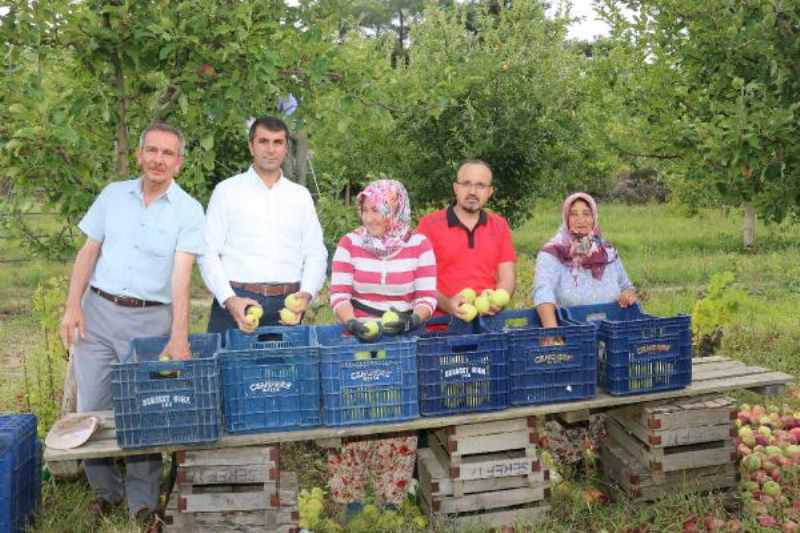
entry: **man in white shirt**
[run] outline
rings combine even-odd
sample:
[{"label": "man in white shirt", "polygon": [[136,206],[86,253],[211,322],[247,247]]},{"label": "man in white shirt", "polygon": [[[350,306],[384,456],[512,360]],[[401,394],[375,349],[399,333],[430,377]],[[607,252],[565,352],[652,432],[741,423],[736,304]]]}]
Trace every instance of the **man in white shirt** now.
[{"label": "man in white shirt", "polygon": [[[198,261],[205,284],[214,296],[208,327],[208,332],[221,332],[236,327],[249,332],[259,325],[272,325],[280,323],[278,313],[287,294],[294,294],[302,303],[301,314],[324,283],[327,257],[321,228],[309,190],[283,177],[281,166],[288,150],[289,132],[285,122],[273,117],[261,117],[250,126],[249,147],[254,162],[246,172],[221,181],[213,192],[207,208],[206,223],[207,254]],[[245,319],[246,307],[260,304],[264,312],[259,324],[253,325]]]}]

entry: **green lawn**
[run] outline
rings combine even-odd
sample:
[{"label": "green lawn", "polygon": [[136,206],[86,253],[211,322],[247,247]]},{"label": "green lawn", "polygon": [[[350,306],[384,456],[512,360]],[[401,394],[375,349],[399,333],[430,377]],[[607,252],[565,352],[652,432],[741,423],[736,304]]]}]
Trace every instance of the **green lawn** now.
[{"label": "green lawn", "polygon": [[[705,210],[692,219],[669,206],[632,207],[613,205],[601,206],[601,223],[606,237],[617,245],[629,274],[641,292],[644,307],[652,314],[665,316],[689,312],[713,274],[731,270],[736,276],[736,286],[748,294],[725,333],[721,352],[744,361],[785,371],[800,377],[800,261],[800,226],[757,227],[757,244],[754,250],[744,250],[740,242],[741,213],[734,211],[727,215],[718,210]],[[0,377],[0,410],[16,410],[26,405],[22,356],[32,356],[42,350],[42,329],[30,315],[30,296],[39,283],[51,277],[67,275],[69,265],[37,262],[0,265],[0,362],[5,370]],[[603,507],[586,506],[580,495],[585,480],[579,480],[554,491],[552,517],[538,531],[620,531],[645,525],[651,530],[680,531],[683,520],[692,513],[701,515],[715,509],[721,517],[724,513],[722,503],[709,497],[673,498],[651,505],[630,504],[623,499]],[[50,482],[45,484],[44,503],[37,532],[81,531],[87,526],[80,512],[90,497],[84,482]],[[557,231],[561,211],[558,204],[543,202],[535,206],[533,218],[515,232],[515,241],[520,257],[520,285],[514,302],[523,303],[530,289],[532,262],[539,247]],[[321,453],[314,446],[287,447],[287,459],[294,465],[316,465],[300,476],[304,487],[322,483]],[[210,298],[196,273],[193,294],[192,331],[204,331]],[[102,531],[132,531],[121,511]],[[316,316],[317,323],[331,320],[330,311],[323,306]],[[749,401],[766,401],[748,394]]]}]

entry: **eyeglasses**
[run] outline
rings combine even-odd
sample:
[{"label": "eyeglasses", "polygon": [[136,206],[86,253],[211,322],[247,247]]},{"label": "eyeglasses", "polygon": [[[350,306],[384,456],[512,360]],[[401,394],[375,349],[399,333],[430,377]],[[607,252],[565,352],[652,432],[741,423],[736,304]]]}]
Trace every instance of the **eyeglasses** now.
[{"label": "eyeglasses", "polygon": [[483,183],[477,182],[479,183],[475,183],[468,181],[461,182],[459,181],[454,182],[459,186],[465,189],[474,189],[479,192],[485,192],[491,188],[490,184]]}]

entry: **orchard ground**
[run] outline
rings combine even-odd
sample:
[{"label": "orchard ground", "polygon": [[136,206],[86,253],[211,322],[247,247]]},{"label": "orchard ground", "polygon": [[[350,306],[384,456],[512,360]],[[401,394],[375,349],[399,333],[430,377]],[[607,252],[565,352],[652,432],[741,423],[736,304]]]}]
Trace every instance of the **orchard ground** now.
[{"label": "orchard ground", "polygon": [[[779,226],[757,226],[755,249],[746,251],[741,244],[741,212],[706,210],[691,218],[670,205],[639,206],[607,205],[601,207],[601,223],[605,236],[617,245],[629,275],[640,289],[644,308],[650,313],[663,316],[690,312],[713,274],[729,271],[736,275],[735,286],[746,293],[723,335],[721,353],[754,365],[764,366],[800,377],[800,226],[787,223]],[[737,518],[745,531],[758,531],[757,518],[741,511],[735,503],[717,496],[674,496],[652,505],[634,504],[620,497],[607,504],[587,503],[586,487],[595,486],[616,497],[615,491],[603,485],[596,473],[579,472],[553,491],[552,512],[536,531],[680,531],[695,524],[703,531],[703,519],[712,514],[721,519]],[[29,390],[39,377],[31,371],[37,358],[44,358],[44,329],[30,312],[30,300],[38,284],[54,276],[67,276],[70,265],[35,260],[27,263],[0,263],[0,362],[5,370],[0,377],[0,411],[43,409],[44,399],[31,397]],[[44,484],[43,502],[35,532],[89,531],[90,523],[85,509],[92,497],[86,482],[48,482]],[[559,207],[554,203],[543,202],[536,206],[532,219],[514,232],[519,259],[518,290],[511,304],[516,307],[529,306],[528,294],[532,281],[532,261],[540,245],[554,234],[559,224]],[[283,468],[299,472],[301,487],[325,486],[324,453],[310,442],[283,446]],[[192,331],[202,332],[206,323],[210,300],[199,276],[195,274],[191,315]],[[744,392],[736,395],[739,402],[786,405],[800,411],[798,397],[764,398]],[[100,528],[105,532],[134,532],[122,510]],[[0,241],[0,257],[17,257],[20,251],[6,241]],[[312,319],[317,323],[331,322],[331,312],[322,305]],[[25,356],[29,364],[27,373],[22,362]],[[64,365],[53,358],[54,365]]]}]

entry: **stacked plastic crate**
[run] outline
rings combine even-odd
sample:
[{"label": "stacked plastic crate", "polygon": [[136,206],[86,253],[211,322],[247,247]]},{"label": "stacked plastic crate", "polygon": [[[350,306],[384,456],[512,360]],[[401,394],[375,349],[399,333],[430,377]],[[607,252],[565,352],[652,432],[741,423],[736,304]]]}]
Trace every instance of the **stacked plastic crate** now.
[{"label": "stacked plastic crate", "polygon": [[234,329],[227,331],[225,349],[219,353],[221,375],[223,416],[225,432],[233,434],[292,430],[320,426],[321,409],[319,358],[312,327],[306,326],[283,327],[278,325],[259,328],[252,334],[246,334]]},{"label": "stacked plastic crate", "polygon": [[691,383],[692,355],[692,346],[690,317],[686,315],[662,318],[644,313],[638,304],[623,308],[616,303],[580,306],[559,310],[560,319],[577,324],[593,323],[597,330],[598,362],[598,377],[606,392],[612,395],[632,395],[684,388]]},{"label": "stacked plastic crate", "polygon": [[0,415],[0,532],[22,533],[33,519],[40,500],[41,461],[40,456],[41,446],[37,438],[37,418],[30,414]]},{"label": "stacked plastic crate", "polygon": [[128,362],[112,365],[112,396],[118,445],[123,448],[131,448],[173,444],[189,444],[213,442],[220,438],[220,392],[218,363],[216,355],[221,345],[220,334],[189,335],[192,358],[187,360],[160,361],[160,355],[168,341],[168,337],[135,338],[131,343]]}]

